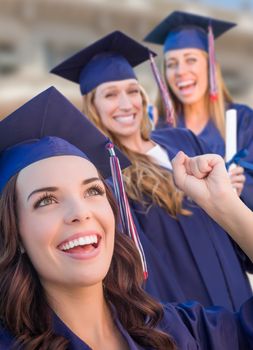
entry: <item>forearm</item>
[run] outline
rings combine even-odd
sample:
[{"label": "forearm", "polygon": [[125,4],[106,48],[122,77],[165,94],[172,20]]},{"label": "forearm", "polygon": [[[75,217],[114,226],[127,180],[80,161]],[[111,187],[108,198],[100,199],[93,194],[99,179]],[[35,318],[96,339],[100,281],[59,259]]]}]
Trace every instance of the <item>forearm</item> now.
[{"label": "forearm", "polygon": [[231,237],[241,248],[253,263],[253,213],[241,200],[233,189],[224,165],[224,161],[220,156],[212,154],[189,158],[183,152],[179,152],[172,162],[174,171],[174,177],[176,185],[186,194],[190,197],[201,207],[221,226],[226,230]]},{"label": "forearm", "polygon": [[252,210],[253,210],[253,178],[252,174],[245,172],[246,180],[242,191],[241,196],[240,196],[244,203]]},{"label": "forearm", "polygon": [[203,205],[203,207],[212,218],[225,229],[225,230],[231,237],[241,248],[253,262],[253,214],[251,210],[238,198],[236,194],[232,193],[228,196],[222,200],[217,199],[216,204],[211,207],[209,204]]}]

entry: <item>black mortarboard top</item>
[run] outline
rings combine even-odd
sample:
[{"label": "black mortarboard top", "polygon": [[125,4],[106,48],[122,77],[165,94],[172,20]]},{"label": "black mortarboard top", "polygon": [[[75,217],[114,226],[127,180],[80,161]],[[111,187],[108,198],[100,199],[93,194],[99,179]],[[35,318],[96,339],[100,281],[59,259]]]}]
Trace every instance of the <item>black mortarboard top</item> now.
[{"label": "black mortarboard top", "polygon": [[208,40],[207,36],[208,32],[208,27],[211,26],[212,28],[214,38],[217,38],[227,31],[236,26],[236,23],[221,20],[180,11],[174,11],[155,27],[144,39],[147,42],[164,45],[164,52],[175,49],[188,48],[198,48],[208,52]]},{"label": "black mortarboard top", "polygon": [[[39,160],[58,155],[77,155],[88,159],[92,162],[105,178],[111,176],[109,154],[106,146],[109,140],[74,106],[59,92],[52,86],[32,99],[0,122],[0,192],[11,177],[27,166]],[[115,150],[122,166],[125,167],[129,165],[129,161],[119,150]]]},{"label": "black mortarboard top", "polygon": [[133,68],[143,62],[149,59],[150,52],[153,56],[157,55],[144,46],[120,31],[114,31],[80,51],[52,69],[51,72],[64,78],[80,84],[81,93],[84,95],[91,91],[99,85],[105,82],[136,78]]}]

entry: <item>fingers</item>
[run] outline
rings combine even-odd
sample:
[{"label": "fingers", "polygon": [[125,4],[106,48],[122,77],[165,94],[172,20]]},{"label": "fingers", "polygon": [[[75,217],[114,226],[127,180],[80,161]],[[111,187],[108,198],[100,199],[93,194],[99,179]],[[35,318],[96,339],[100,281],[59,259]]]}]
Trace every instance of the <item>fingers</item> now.
[{"label": "fingers", "polygon": [[233,187],[242,185],[243,186],[246,180],[246,178],[244,174],[244,169],[242,167],[238,166],[229,170],[229,176],[231,183],[233,186]]},{"label": "fingers", "polygon": [[176,185],[180,188],[182,188],[186,174],[185,161],[187,158],[187,156],[183,153],[185,152],[179,151],[172,161],[173,171],[174,180]]},{"label": "fingers", "polygon": [[[186,175],[192,175],[197,178],[203,178],[207,176],[211,172],[213,168],[220,164],[222,168],[225,173],[225,169],[224,162],[223,158],[218,155],[214,154],[207,154],[194,157],[190,158],[181,151],[180,151],[172,161],[173,168],[174,172],[178,173],[183,171]],[[232,176],[237,176],[242,171],[238,169],[236,172],[236,175],[233,174]]]},{"label": "fingers", "polygon": [[236,175],[240,175],[244,173],[244,168],[243,168],[240,166],[234,166],[236,167],[231,167],[229,170],[229,175],[231,176]]},{"label": "fingers", "polygon": [[232,186],[236,191],[239,197],[241,195],[246,179],[246,178],[243,173],[244,173],[244,169],[240,167],[232,169],[229,172],[230,181],[232,185]]},{"label": "fingers", "polygon": [[244,186],[244,182],[235,182],[237,183],[233,183],[232,186],[236,191],[237,195],[240,196],[243,190]]},{"label": "fingers", "polygon": [[225,172],[224,163],[223,159],[219,156],[215,154],[205,154],[207,155],[203,155],[192,158],[188,158],[187,162],[186,160],[186,165],[187,173],[192,175],[200,179],[205,178],[217,165],[221,165],[224,169],[223,171]]},{"label": "fingers", "polygon": [[[201,194],[205,193],[205,198],[216,195],[219,190],[222,194],[224,191],[233,192],[230,180],[226,170],[224,160],[221,156],[214,154],[210,154],[202,155],[191,158],[186,155],[182,152],[179,152],[172,162],[175,184],[198,203],[202,203]],[[233,175],[233,178],[242,179],[237,177],[243,176],[244,175]],[[241,187],[236,181],[236,187],[238,187],[238,191],[240,191]]]},{"label": "fingers", "polygon": [[186,161],[188,173],[190,175],[196,176],[195,177],[200,179],[206,177],[209,172],[211,171],[212,167],[210,167],[208,159],[208,157],[198,157],[194,158],[190,158]]},{"label": "fingers", "polygon": [[173,170],[175,166],[176,167],[183,164],[185,160],[186,157],[187,159],[187,157],[183,151],[179,151],[176,155],[172,160]]},{"label": "fingers", "polygon": [[234,176],[230,176],[230,179],[231,183],[233,186],[237,183],[241,183],[243,186],[246,180],[246,177],[243,175],[232,175]]}]

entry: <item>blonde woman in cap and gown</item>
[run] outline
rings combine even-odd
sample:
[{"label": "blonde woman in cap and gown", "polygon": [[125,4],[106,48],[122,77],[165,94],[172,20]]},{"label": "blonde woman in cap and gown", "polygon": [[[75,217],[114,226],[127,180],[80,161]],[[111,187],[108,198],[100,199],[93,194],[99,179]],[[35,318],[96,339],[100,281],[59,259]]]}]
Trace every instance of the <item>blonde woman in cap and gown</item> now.
[{"label": "blonde woman in cap and gown", "polygon": [[[225,156],[225,135],[226,111],[233,108],[237,116],[236,127],[236,142],[238,154],[234,162],[237,166],[230,167],[229,171],[232,184],[240,197],[249,208],[253,209],[253,112],[251,108],[242,104],[234,103],[225,84],[221,70],[215,58],[214,39],[218,39],[222,35],[236,26],[236,23],[229,22],[185,12],[175,11],[170,14],[147,35],[144,40],[156,44],[163,45],[164,56],[163,61],[162,73],[175,110],[175,122],[176,126],[190,129],[208,145],[210,152]],[[160,95],[157,102],[160,116],[157,128],[163,128],[168,126]]]}]

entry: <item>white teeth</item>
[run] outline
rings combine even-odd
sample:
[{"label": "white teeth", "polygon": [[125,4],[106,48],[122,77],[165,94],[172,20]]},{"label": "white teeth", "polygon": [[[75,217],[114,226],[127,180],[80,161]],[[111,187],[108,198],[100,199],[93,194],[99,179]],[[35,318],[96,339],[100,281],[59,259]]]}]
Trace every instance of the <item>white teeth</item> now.
[{"label": "white teeth", "polygon": [[62,250],[67,250],[71,248],[69,244],[67,243],[63,245]]},{"label": "white teeth", "polygon": [[179,88],[185,87],[190,85],[194,84],[194,81],[192,80],[188,80],[186,81],[178,82],[177,85]]},{"label": "white teeth", "polygon": [[134,115],[130,115],[128,116],[119,116],[115,117],[116,120],[121,123],[128,123],[133,121],[134,119]]},{"label": "white teeth", "polygon": [[80,239],[79,237],[79,244],[81,245],[85,245],[85,240],[82,236]]},{"label": "white teeth", "polygon": [[64,244],[60,246],[60,249],[65,251],[78,246],[82,246],[91,244],[95,244],[98,242],[98,238],[97,235],[91,235],[89,236],[84,236],[77,239],[75,239]]}]

